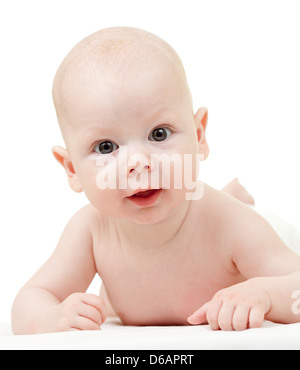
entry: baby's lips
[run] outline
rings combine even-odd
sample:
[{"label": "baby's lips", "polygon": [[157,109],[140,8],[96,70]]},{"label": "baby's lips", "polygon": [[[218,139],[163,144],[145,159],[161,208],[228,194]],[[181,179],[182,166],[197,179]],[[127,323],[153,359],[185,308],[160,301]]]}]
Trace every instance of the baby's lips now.
[{"label": "baby's lips", "polygon": [[132,202],[137,206],[142,207],[149,207],[156,203],[157,200],[160,194],[162,189],[147,189],[149,190],[137,191],[132,195],[126,198]]},{"label": "baby's lips", "polygon": [[134,196],[145,196],[145,197],[150,194],[150,193],[161,189],[153,189],[150,188],[146,189],[137,189],[132,193],[128,197],[128,198]]}]

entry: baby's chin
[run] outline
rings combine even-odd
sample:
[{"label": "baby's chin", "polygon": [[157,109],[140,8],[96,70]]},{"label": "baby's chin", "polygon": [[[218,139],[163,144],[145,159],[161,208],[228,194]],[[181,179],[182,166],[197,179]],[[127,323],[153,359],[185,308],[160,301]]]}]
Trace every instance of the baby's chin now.
[{"label": "baby's chin", "polygon": [[120,218],[133,223],[137,225],[153,225],[158,224],[167,218],[167,213],[164,209],[160,209],[159,207],[152,206],[154,207],[150,207],[131,209],[128,212],[128,208],[121,213],[121,212],[117,215],[113,215],[117,218]]},{"label": "baby's chin", "polygon": [[181,209],[181,205],[186,202],[184,196],[179,196],[174,199],[170,199],[165,192],[168,192],[168,190],[162,189],[157,203],[152,206],[148,207],[134,207],[134,205],[130,207],[130,212],[127,213],[127,219],[139,225],[153,225],[158,224],[165,221],[171,217],[175,213]]},{"label": "baby's chin", "polygon": [[159,223],[165,220],[168,216],[168,215],[165,209],[159,209],[159,207],[152,207],[150,208],[145,208],[139,209],[129,215],[128,214],[125,218],[130,221],[135,223],[138,225],[154,225]]}]

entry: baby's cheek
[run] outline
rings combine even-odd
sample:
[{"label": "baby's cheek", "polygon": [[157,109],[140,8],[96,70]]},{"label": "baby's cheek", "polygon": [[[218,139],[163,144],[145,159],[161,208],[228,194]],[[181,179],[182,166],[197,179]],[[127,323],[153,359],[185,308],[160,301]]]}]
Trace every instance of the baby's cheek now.
[{"label": "baby's cheek", "polygon": [[116,207],[116,202],[117,198],[116,193],[115,195],[116,190],[105,189],[103,190],[96,188],[98,187],[91,188],[93,187],[89,187],[85,193],[87,197],[90,202],[94,207],[102,212],[105,212],[110,214],[114,213],[112,212]]}]

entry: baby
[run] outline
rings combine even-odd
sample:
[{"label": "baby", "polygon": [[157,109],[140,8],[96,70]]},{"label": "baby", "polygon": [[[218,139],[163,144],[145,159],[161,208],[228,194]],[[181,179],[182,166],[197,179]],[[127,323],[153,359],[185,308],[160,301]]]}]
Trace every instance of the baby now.
[{"label": "baby", "polygon": [[[115,314],[126,325],[179,325],[208,323],[213,330],[242,330],[261,326],[264,319],[282,323],[300,322],[300,314],[293,309],[293,291],[300,289],[300,257],[288,249],[269,224],[245,203],[252,203],[251,197],[235,182],[224,191],[218,191],[198,180],[198,160],[206,158],[209,152],[205,134],[207,119],[207,108],[201,108],[194,114],[191,96],[182,64],[177,54],[168,44],[156,36],[138,29],[121,27],[101,30],[84,39],[74,47],[61,64],[54,79],[53,97],[58,119],[66,148],[54,146],[53,155],[65,169],[70,187],[76,192],[84,191],[90,202],[72,217],[65,229],[52,256],[19,291],[12,307],[12,327],[15,334],[40,333],[73,330],[98,330],[108,315]],[[101,296],[84,293],[97,272],[103,281]],[[232,194],[238,188],[236,197],[228,195],[226,191]]]}]

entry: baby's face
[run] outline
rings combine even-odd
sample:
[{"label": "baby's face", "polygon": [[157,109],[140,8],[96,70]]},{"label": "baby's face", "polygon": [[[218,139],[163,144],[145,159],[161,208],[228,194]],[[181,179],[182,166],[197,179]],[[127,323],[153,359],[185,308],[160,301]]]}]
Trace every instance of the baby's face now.
[{"label": "baby's face", "polygon": [[[113,216],[126,218],[139,223],[147,223],[158,222],[172,213],[178,205],[185,201],[186,189],[183,177],[183,158],[186,153],[195,162],[195,156],[199,151],[198,141],[200,129],[195,121],[190,94],[184,78],[180,74],[174,64],[158,60],[155,65],[126,67],[113,70],[104,70],[92,63],[84,69],[75,70],[70,76],[65,93],[64,110],[65,133],[67,146],[76,174],[85,193],[92,204],[101,211]],[[195,180],[197,176],[194,163],[189,174]],[[164,161],[169,161],[169,171],[164,170]],[[156,190],[142,194],[138,192],[148,189]],[[109,182],[108,178],[114,180]]]}]

